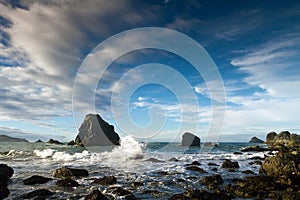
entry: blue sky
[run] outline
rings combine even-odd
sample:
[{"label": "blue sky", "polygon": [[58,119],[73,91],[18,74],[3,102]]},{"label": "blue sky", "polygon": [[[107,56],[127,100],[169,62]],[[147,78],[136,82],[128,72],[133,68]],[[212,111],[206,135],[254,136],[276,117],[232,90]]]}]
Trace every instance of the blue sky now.
[{"label": "blue sky", "polygon": [[[100,43],[112,36],[126,30],[144,27],[161,27],[178,31],[188,36],[203,46],[215,63],[222,79],[226,96],[225,118],[218,141],[248,141],[253,135],[264,139],[267,132],[286,130],[296,133],[300,132],[299,122],[300,104],[300,57],[300,3],[296,1],[184,1],[170,0],[158,1],[129,1],[105,0],[69,1],[65,0],[41,1],[18,1],[0,0],[0,133],[32,140],[54,138],[65,141],[73,139],[77,132],[76,125],[82,120],[82,116],[74,120],[73,115],[74,110],[72,98],[75,79],[86,56]],[[141,49],[117,57],[101,77],[95,92],[95,111],[115,126],[121,137],[130,133],[140,140],[153,141],[179,141],[183,131],[191,131],[203,138],[207,135],[211,123],[213,105],[212,88],[208,89],[208,85],[215,85],[214,80],[206,81],[188,61],[171,52],[155,49]],[[147,84],[140,85],[130,96],[129,101],[124,101],[123,97],[127,95],[129,85],[135,86],[148,80]],[[92,106],[86,104],[85,93],[78,94],[77,103],[86,108]],[[123,47],[130,47],[142,38],[133,38],[123,41]],[[119,117],[128,114],[134,126],[124,126],[126,120]],[[168,80],[170,85],[160,84],[160,80]],[[180,91],[187,82],[190,87],[186,90]],[[196,104],[191,100],[194,94],[197,99]],[[154,68],[156,63],[162,64],[158,68]],[[127,110],[120,109],[124,104]],[[118,52],[110,52],[112,56]]]}]

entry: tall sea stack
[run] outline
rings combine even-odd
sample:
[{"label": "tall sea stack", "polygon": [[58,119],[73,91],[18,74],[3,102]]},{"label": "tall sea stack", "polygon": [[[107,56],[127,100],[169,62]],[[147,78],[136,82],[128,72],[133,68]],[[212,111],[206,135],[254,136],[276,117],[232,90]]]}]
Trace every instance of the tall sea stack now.
[{"label": "tall sea stack", "polygon": [[200,147],[200,138],[197,136],[191,133],[186,132],[186,133],[183,134],[182,139],[181,145],[184,146],[196,146]]},{"label": "tall sea stack", "polygon": [[109,124],[105,121],[103,120],[99,114],[87,114],[84,120],[79,129],[79,132],[75,140],[76,145],[81,146],[106,146],[119,145],[120,143],[120,138],[118,134],[114,131],[114,126]]}]

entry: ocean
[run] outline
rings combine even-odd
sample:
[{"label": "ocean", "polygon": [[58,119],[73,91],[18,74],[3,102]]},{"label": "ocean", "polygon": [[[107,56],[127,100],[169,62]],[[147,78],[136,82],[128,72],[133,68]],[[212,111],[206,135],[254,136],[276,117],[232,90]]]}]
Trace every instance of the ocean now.
[{"label": "ocean", "polygon": [[[127,135],[122,141],[121,145],[116,147],[105,147],[97,148],[97,152],[80,147],[42,143],[0,143],[0,163],[6,164],[14,169],[14,174],[9,184],[10,195],[8,199],[17,199],[23,194],[33,190],[45,188],[56,193],[49,199],[82,199],[91,191],[96,188],[105,193],[109,186],[103,186],[98,184],[94,184],[92,179],[107,176],[115,176],[117,179],[117,185],[130,191],[138,198],[143,199],[167,199],[171,196],[177,193],[182,193],[185,189],[192,188],[204,188],[200,181],[204,176],[219,174],[223,177],[224,182],[220,189],[224,188],[235,178],[242,178],[249,175],[241,172],[245,170],[250,170],[258,174],[260,166],[255,164],[248,164],[255,159],[263,158],[266,152],[249,152],[239,153],[242,148],[252,145],[248,143],[219,143],[218,146],[205,148],[189,147],[181,147],[179,143],[139,143]],[[52,174],[54,170],[63,166],[67,166],[75,168],[82,168],[89,171],[89,177],[79,178],[75,179],[81,185],[75,188],[59,188],[55,185],[56,179],[45,184],[30,186],[24,185],[22,181],[27,178],[33,175],[39,175],[52,178]],[[221,167],[224,159],[229,159],[233,161],[238,161],[240,168],[234,171],[230,171]],[[201,165],[197,167],[201,167],[207,173],[201,173],[186,169],[188,164],[194,161],[198,161]],[[133,182],[142,182],[144,186],[134,187],[130,184]]]}]

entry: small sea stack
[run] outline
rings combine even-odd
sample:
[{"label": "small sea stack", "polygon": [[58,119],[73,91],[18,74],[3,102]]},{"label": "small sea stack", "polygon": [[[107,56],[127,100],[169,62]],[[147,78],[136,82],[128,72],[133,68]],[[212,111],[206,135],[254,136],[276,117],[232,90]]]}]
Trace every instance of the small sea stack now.
[{"label": "small sea stack", "polygon": [[200,147],[200,143],[201,141],[199,137],[191,133],[187,132],[185,132],[182,137],[181,147],[182,146],[196,146]]}]

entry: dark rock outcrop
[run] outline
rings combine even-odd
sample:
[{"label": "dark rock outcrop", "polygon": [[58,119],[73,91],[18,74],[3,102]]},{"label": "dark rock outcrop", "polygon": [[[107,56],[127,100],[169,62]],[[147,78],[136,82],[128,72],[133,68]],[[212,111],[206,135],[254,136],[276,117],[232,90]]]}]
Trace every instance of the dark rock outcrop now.
[{"label": "dark rock outcrop", "polygon": [[256,137],[252,137],[249,142],[250,143],[263,143],[264,141]]},{"label": "dark rock outcrop", "polygon": [[269,132],[266,137],[266,143],[272,143],[274,139],[277,134],[276,132],[272,131],[273,132]]},{"label": "dark rock outcrop", "polygon": [[75,140],[75,143],[79,146],[106,146],[119,145],[120,143],[120,138],[118,134],[114,131],[114,126],[113,126],[109,124],[100,117],[100,115],[96,114],[90,114],[86,115],[84,120],[79,129],[79,132]]},{"label": "dark rock outcrop", "polygon": [[79,183],[76,181],[70,178],[65,179],[59,180],[56,182],[56,186],[61,187],[75,187],[79,186]]},{"label": "dark rock outcrop", "polygon": [[271,157],[267,157],[263,162],[261,168],[261,172],[265,173],[269,176],[272,177],[282,184],[292,185],[299,184],[300,180],[300,152],[298,151],[279,151],[275,156]]},{"label": "dark rock outcrop", "polygon": [[46,198],[51,196],[55,194],[54,193],[46,189],[39,189],[28,193],[21,196],[21,198],[26,199],[31,199],[36,197],[36,199],[46,199]]},{"label": "dark rock outcrop", "polygon": [[36,143],[43,143],[43,141],[39,139],[36,141],[34,142]]},{"label": "dark rock outcrop", "polygon": [[136,198],[133,193],[129,191],[120,187],[111,187],[107,189],[107,193],[109,193],[115,196],[122,197],[122,199],[131,200],[135,200]]},{"label": "dark rock outcrop", "polygon": [[58,141],[59,140],[49,139],[50,140],[46,143],[51,144],[55,144],[59,145],[64,144]]},{"label": "dark rock outcrop", "polygon": [[0,142],[28,142],[28,140],[24,139],[16,138],[5,135],[0,135]]},{"label": "dark rock outcrop", "polygon": [[186,132],[186,133],[183,134],[182,139],[181,145],[184,146],[198,146],[199,148],[200,144],[201,141],[199,137],[191,133]]},{"label": "dark rock outcrop", "polygon": [[5,164],[0,164],[0,185],[6,185],[8,181],[9,181],[12,176],[14,172],[13,168],[10,167]]},{"label": "dark rock outcrop", "polygon": [[194,190],[189,189],[187,190],[184,191],[184,192],[180,194],[176,194],[170,197],[169,200],[192,200],[196,199],[203,200],[230,200],[231,198],[231,197],[223,192],[215,193],[211,193],[206,191],[202,189],[192,189]]},{"label": "dark rock outcrop", "polygon": [[54,171],[53,173],[53,177],[58,178],[63,178],[80,177],[84,177],[89,175],[88,171],[84,169],[77,169],[66,167],[65,166],[61,168]]},{"label": "dark rock outcrop", "polygon": [[261,147],[257,145],[258,146],[252,146],[246,147],[241,150],[243,152],[259,152],[268,151],[268,148]]},{"label": "dark rock outcrop", "polygon": [[24,185],[28,185],[41,184],[47,183],[48,181],[52,180],[51,178],[47,178],[42,176],[35,175],[33,176],[32,176],[24,180],[23,181]]},{"label": "dark rock outcrop", "polygon": [[207,172],[203,169],[193,165],[193,166],[186,167],[187,170],[194,171],[201,173],[205,173]]},{"label": "dark rock outcrop", "polygon": [[117,181],[116,177],[112,176],[105,176],[101,178],[97,178],[93,180],[95,181],[92,183],[95,183],[103,185],[109,185],[116,184],[117,182]]},{"label": "dark rock outcrop", "polygon": [[66,145],[72,146],[76,145],[75,141],[71,140],[73,141],[68,142],[68,144]]},{"label": "dark rock outcrop", "polygon": [[239,168],[239,166],[238,162],[233,162],[227,159],[226,158],[222,164],[222,168]]},{"label": "dark rock outcrop", "polygon": [[223,179],[221,175],[217,174],[218,175],[208,176],[204,177],[201,181],[200,180],[201,184],[206,186],[208,188],[206,189],[212,190],[217,189],[219,185],[223,183]]},{"label": "dark rock outcrop", "polygon": [[278,134],[277,134],[274,132],[268,133],[266,137],[266,143],[270,145],[270,150],[286,150],[294,148],[299,149],[300,145],[300,135],[295,134],[291,134],[291,133],[287,131],[283,131]]},{"label": "dark rock outcrop", "polygon": [[0,185],[0,199],[3,199],[9,196],[10,193],[7,187],[7,185]]},{"label": "dark rock outcrop", "polygon": [[103,193],[98,190],[94,190],[88,194],[84,199],[85,200],[109,200],[106,196],[102,194]]}]

